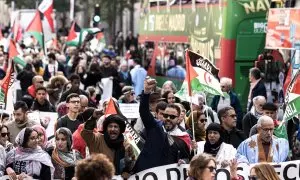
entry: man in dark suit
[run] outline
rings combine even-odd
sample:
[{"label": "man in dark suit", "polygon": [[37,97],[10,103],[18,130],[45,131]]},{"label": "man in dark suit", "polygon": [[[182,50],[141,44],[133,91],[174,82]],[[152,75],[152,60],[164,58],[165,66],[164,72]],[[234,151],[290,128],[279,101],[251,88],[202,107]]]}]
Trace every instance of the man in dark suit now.
[{"label": "man in dark suit", "polygon": [[261,71],[257,68],[255,67],[250,69],[249,73],[250,89],[248,99],[248,106],[247,110],[250,111],[250,110],[253,105],[253,98],[260,95],[260,96],[264,96],[267,100],[266,86],[265,88],[264,82],[261,79]]}]

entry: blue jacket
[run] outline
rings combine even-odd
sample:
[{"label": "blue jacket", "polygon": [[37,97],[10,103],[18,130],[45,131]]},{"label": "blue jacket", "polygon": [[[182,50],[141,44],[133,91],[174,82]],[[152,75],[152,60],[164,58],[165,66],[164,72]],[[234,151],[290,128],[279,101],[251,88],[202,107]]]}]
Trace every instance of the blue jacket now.
[{"label": "blue jacket", "polygon": [[141,98],[139,110],[141,118],[145,127],[146,132],[145,143],[144,147],[140,154],[134,167],[133,172],[135,173],[151,168],[159,166],[167,165],[168,164],[177,163],[179,159],[189,159],[190,154],[188,148],[183,141],[175,138],[172,139],[176,142],[172,144],[169,143],[170,136],[164,130],[161,122],[155,120],[153,116],[150,112],[149,103],[149,94],[142,93]]},{"label": "blue jacket", "polygon": [[[243,114],[239,99],[238,98],[236,94],[234,92],[230,91],[228,92],[230,93],[228,93],[230,97],[230,106],[234,108],[237,115],[238,126],[240,126],[239,128],[241,128],[241,124],[243,118]],[[219,104],[220,97],[219,95],[215,95],[213,99],[211,104],[211,108],[216,112],[217,112],[218,102]]]}]

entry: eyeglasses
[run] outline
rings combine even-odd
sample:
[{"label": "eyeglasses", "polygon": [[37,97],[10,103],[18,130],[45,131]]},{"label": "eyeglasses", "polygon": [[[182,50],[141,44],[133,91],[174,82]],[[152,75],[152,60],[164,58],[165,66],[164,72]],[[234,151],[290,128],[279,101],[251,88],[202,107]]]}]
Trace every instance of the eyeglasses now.
[{"label": "eyeglasses", "polygon": [[199,119],[198,122],[205,123],[203,122],[207,122],[207,119]]},{"label": "eyeglasses", "polygon": [[173,120],[174,119],[178,117],[178,116],[167,114],[163,113],[163,117],[167,119],[168,118]]},{"label": "eyeglasses", "polygon": [[80,101],[70,101],[70,103],[74,104],[78,103],[79,105]]},{"label": "eyeglasses", "polygon": [[227,115],[232,118],[234,118],[238,116],[235,114],[231,114],[233,115]]},{"label": "eyeglasses", "polygon": [[1,133],[1,137],[3,137],[8,136],[9,138],[10,134],[9,132],[7,133]]},{"label": "eyeglasses", "polygon": [[216,167],[212,166],[209,166],[207,167],[211,173],[214,172],[216,172]]},{"label": "eyeglasses", "polygon": [[45,135],[42,133],[38,133],[38,137],[43,137]]},{"label": "eyeglasses", "polygon": [[43,81],[38,81],[37,83],[43,84],[45,82]]},{"label": "eyeglasses", "polygon": [[270,132],[274,131],[274,128],[260,128],[265,132],[267,132],[272,131]]},{"label": "eyeglasses", "polygon": [[258,180],[258,177],[256,176],[248,176],[249,180]]}]

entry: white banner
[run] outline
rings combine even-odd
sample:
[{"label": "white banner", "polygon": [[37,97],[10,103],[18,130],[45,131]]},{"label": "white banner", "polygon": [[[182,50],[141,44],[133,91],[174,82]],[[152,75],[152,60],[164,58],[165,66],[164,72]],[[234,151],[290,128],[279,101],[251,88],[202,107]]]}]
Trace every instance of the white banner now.
[{"label": "white banner", "polygon": [[119,103],[120,110],[125,117],[129,119],[132,118],[132,119],[137,118],[139,118],[140,117],[139,112],[139,104],[137,103],[126,103],[128,104],[123,103]]},{"label": "white banner", "polygon": [[[186,164],[179,166],[176,164],[172,164],[170,165],[162,166],[149,169],[143,171],[133,175],[128,179],[131,180],[186,180],[187,178],[187,173],[189,165],[187,164]],[[277,163],[272,163],[272,165],[279,176],[281,180],[295,180],[300,179],[300,160],[296,160],[298,161],[291,161],[275,164]],[[248,179],[250,172],[251,167],[255,165],[255,164],[248,165],[246,164],[239,164],[237,173],[245,178],[243,179]],[[216,174],[216,180],[230,180],[230,171],[226,169],[217,169]],[[123,179],[119,176],[116,176],[112,179],[115,180],[120,180]]]}]

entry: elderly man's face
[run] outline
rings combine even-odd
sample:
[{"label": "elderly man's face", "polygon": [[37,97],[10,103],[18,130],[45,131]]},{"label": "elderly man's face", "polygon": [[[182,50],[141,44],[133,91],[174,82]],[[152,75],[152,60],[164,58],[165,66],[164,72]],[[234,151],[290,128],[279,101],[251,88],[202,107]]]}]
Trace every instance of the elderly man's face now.
[{"label": "elderly man's face", "polygon": [[262,123],[261,127],[258,128],[259,135],[262,141],[267,143],[271,142],[274,130],[274,123],[271,121],[267,122]]},{"label": "elderly man's face", "polygon": [[227,83],[223,82],[220,83],[222,92],[229,92],[230,88],[230,87]]},{"label": "elderly man's face", "polygon": [[263,106],[266,102],[266,100],[264,99],[260,99],[254,102],[254,106],[257,112],[261,114],[263,113],[262,106],[263,108]]}]

